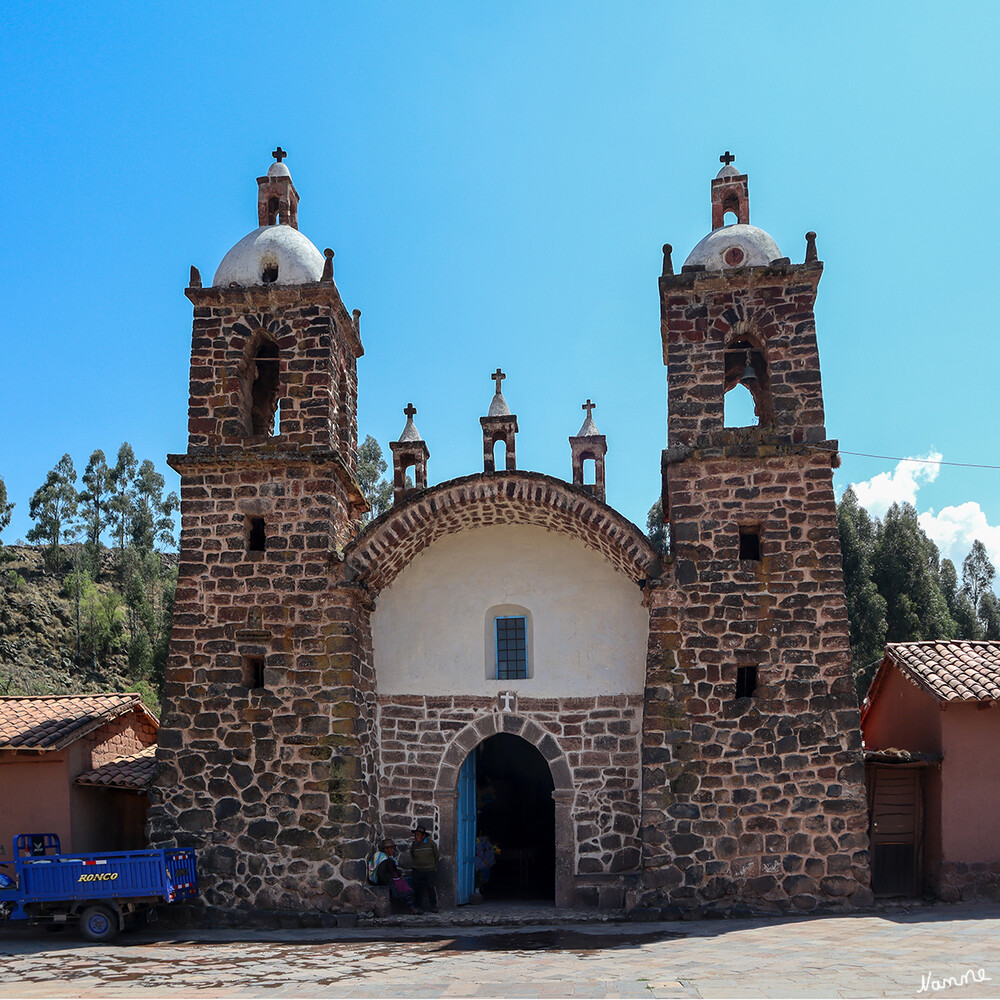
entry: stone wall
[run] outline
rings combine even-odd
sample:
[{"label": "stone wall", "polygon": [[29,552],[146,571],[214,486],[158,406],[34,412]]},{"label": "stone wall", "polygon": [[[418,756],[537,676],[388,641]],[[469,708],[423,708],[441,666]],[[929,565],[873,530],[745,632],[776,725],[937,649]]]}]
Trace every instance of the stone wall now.
[{"label": "stone wall", "polygon": [[[667,577],[650,587],[651,623],[643,750],[645,906],[798,910],[866,904],[871,901],[864,778],[832,480],[837,444],[826,439],[812,306],[822,264],[773,267],[663,276],[660,281],[664,353],[669,369],[669,447],[663,458],[663,506],[670,523],[673,564]],[[748,428],[724,428],[724,397],[749,362],[757,372],[753,389],[761,425]],[[752,685],[757,687],[737,698],[737,683]]]},{"label": "stone wall", "polygon": [[[189,451],[168,460],[181,475],[181,554],[157,756],[165,766],[152,792],[148,828],[152,844],[198,848],[202,905],[227,909],[337,910],[364,904],[365,861],[374,829],[377,782],[373,741],[375,707],[368,596],[343,574],[342,549],[357,531],[364,502],[352,474],[356,446],[354,361],[362,347],[332,282],[307,286],[187,290],[195,306],[189,413]],[[247,432],[248,394],[253,386],[255,351],[264,338],[278,344],[280,435],[251,437]]]},{"label": "stone wall", "polygon": [[662,276],[660,282],[663,359],[668,368],[668,438],[671,446],[703,444],[700,439],[724,428],[724,394],[736,384],[747,362],[747,351],[731,349],[734,344],[749,343],[758,378],[751,390],[769,428],[788,442],[819,441],[825,439],[824,413],[813,307],[822,270],[820,261],[800,265],[744,268],[719,272],[693,272]]},{"label": "stone wall", "polygon": [[401,838],[409,834],[416,821],[432,819],[440,831],[439,793],[455,793],[453,767],[442,765],[455,756],[459,766],[471,749],[494,732],[513,732],[537,746],[553,771],[563,767],[573,794],[568,809],[573,823],[568,845],[574,875],[612,874],[638,870],[640,858],[639,825],[640,744],[642,721],[642,696],[638,694],[582,698],[534,699],[519,696],[510,714],[495,699],[467,696],[442,697],[398,696],[379,698],[380,783],[383,835]]},{"label": "stone wall", "polygon": [[1000,902],[1000,862],[945,862],[941,866],[934,888],[939,899],[946,902],[970,902],[985,901]]},{"label": "stone wall", "polygon": [[[644,836],[649,902],[731,906],[737,903],[800,909],[869,901],[867,825],[857,708],[850,668],[847,627],[828,457],[762,459],[751,473],[723,458],[671,466],[669,486],[674,520],[676,586],[653,589],[644,753]],[[743,517],[760,526],[760,561],[738,559],[738,526]],[[756,668],[758,686],[752,697],[735,698],[739,667]]]},{"label": "stone wall", "polygon": [[186,291],[194,306],[188,426],[190,454],[213,452],[235,446],[271,450],[274,438],[250,435],[250,388],[257,373],[253,359],[261,344],[269,340],[278,348],[278,397],[281,401],[280,437],[284,448],[334,450],[353,477],[357,447],[356,409],[357,395],[356,358],[363,353],[355,326],[332,282],[305,286],[258,286],[250,289],[191,288]]},{"label": "stone wall", "polygon": [[[264,467],[176,461],[182,472],[182,550],[157,756],[168,765],[159,779],[150,815],[151,841],[199,847],[205,900],[209,905],[320,909],[358,902],[374,814],[373,706],[370,695],[373,688],[367,598],[356,586],[338,585],[339,563],[332,547],[336,517],[346,518],[347,499],[337,477],[321,464],[273,459]],[[244,510],[263,516],[270,527],[264,552],[245,551]],[[252,675],[256,658],[263,662],[262,685]]]}]

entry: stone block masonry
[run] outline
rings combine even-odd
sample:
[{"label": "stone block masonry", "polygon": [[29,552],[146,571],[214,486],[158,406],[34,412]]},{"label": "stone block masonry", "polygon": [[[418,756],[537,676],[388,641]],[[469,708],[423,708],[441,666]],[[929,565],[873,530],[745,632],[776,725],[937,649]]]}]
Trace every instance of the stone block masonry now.
[{"label": "stone block masonry", "polygon": [[[712,230],[722,255],[673,274],[668,245],[659,284],[663,358],[668,368],[668,447],[662,458],[662,508],[670,529],[670,553],[657,553],[642,530],[603,503],[598,491],[517,469],[512,446],[516,422],[498,391],[486,420],[510,420],[507,469],[491,470],[495,426],[484,427],[484,472],[410,492],[362,530],[366,504],[356,479],[358,315],[349,316],[333,282],[333,256],[297,241],[271,240],[291,256],[283,265],[250,256],[261,284],[187,289],[194,306],[187,453],[169,458],[181,477],[181,554],[158,755],[162,765],[148,819],[151,843],[198,848],[204,905],[231,912],[326,913],[370,907],[364,864],[381,835],[405,839],[416,821],[431,821],[442,850],[441,897],[446,906],[456,895],[459,771],[472,750],[496,734],[518,736],[541,753],[553,781],[556,905],[637,906],[654,917],[708,909],[794,911],[857,907],[870,902],[866,805],[832,479],[838,445],[827,441],[813,307],[822,270],[810,232],[806,263],[792,266],[765,232],[750,233],[747,176],[735,173],[728,153],[714,189],[713,220],[735,210],[743,225]],[[482,657],[468,644],[457,662],[479,678],[420,691],[378,686],[370,617],[400,574],[445,536],[503,525],[532,525],[560,532],[601,555],[632,589],[633,610],[614,623],[636,642],[635,673],[585,698],[580,687],[533,699],[520,690],[483,695]],[[261,187],[260,219],[286,224],[298,201],[280,150]],[[725,427],[725,395],[739,383],[753,395],[757,426]],[[440,574],[422,583],[431,628],[453,628],[453,609],[434,605]],[[955,871],[946,876],[955,895],[971,883],[995,890],[995,871]],[[595,456],[596,427],[573,454]],[[564,628],[568,663],[581,641]],[[761,264],[760,247],[773,247],[776,259]]]},{"label": "stone block masonry", "polygon": [[573,826],[571,845],[574,875],[612,874],[638,871],[640,860],[639,820],[640,746],[642,722],[642,695],[628,695],[541,699],[518,697],[516,715],[501,713],[494,698],[473,697],[387,696],[379,697],[380,793],[385,806],[382,821],[386,836],[405,837],[417,820],[433,817],[439,826],[439,792],[451,792],[441,768],[452,747],[459,747],[462,761],[468,750],[455,740],[464,731],[476,728],[475,744],[485,738],[482,721],[489,720],[489,732],[533,733],[551,769],[561,764],[566,769],[573,792],[570,809]]},{"label": "stone block masonry", "polygon": [[[197,847],[206,905],[228,909],[349,910],[365,903],[364,874],[376,815],[377,779],[373,746],[368,738],[375,721],[368,595],[343,577],[341,551],[356,532],[365,504],[353,475],[356,454],[356,357],[362,352],[355,327],[331,282],[302,286],[187,290],[195,305],[187,454],[169,457],[181,477],[181,554],[158,755],[163,764],[149,816],[150,842]],[[271,433],[259,433],[251,405],[281,416]]]},{"label": "stone block masonry", "polygon": [[[663,906],[807,910],[870,903],[866,801],[831,468],[836,462],[836,442],[826,441],[812,308],[822,264],[774,266],[663,276],[660,280],[664,357],[668,365],[670,446],[663,454],[663,507],[669,518],[674,560],[671,573],[650,588],[651,622],[643,742],[643,828],[646,906]],[[749,365],[759,425],[745,428],[724,427],[724,396]]]}]

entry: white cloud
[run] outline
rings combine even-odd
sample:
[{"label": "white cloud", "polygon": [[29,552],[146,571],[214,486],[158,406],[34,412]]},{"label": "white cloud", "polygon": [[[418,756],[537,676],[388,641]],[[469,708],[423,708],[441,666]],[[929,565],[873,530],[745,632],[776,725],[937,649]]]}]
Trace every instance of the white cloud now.
[{"label": "white cloud", "polygon": [[1000,566],[1000,526],[990,525],[984,512],[976,501],[969,501],[956,506],[944,507],[937,515],[932,510],[918,515],[918,521],[923,529],[938,547],[942,558],[950,558],[961,576],[962,562],[971,549],[973,542],[977,539],[982,542],[995,566]]},{"label": "white cloud", "polygon": [[916,506],[916,496],[921,484],[934,482],[941,468],[937,463],[943,459],[942,454],[933,451],[924,456],[918,456],[925,461],[900,461],[893,471],[879,474],[867,481],[851,484],[860,504],[874,516],[882,518],[893,503],[907,502]]},{"label": "white cloud", "polygon": [[[993,564],[1000,567],[1000,525],[991,525],[978,502],[968,501],[959,505],[943,507],[937,514],[932,508],[918,514],[918,523],[938,547],[941,558],[950,558],[961,576],[962,562],[977,538],[983,543]],[[900,461],[893,471],[879,474],[867,481],[851,484],[861,505],[873,516],[883,518],[891,504],[907,502],[917,507],[917,494],[921,486],[935,481],[940,471],[939,463],[943,457],[941,453],[932,451],[922,457],[926,462]]]}]

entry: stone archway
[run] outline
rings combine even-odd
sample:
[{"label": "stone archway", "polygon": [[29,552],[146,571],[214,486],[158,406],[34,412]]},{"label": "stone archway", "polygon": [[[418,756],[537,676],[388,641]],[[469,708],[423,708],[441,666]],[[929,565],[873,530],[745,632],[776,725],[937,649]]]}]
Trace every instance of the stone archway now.
[{"label": "stone archway", "polygon": [[446,749],[439,767],[434,795],[439,821],[439,841],[441,860],[438,888],[440,902],[447,908],[454,907],[456,895],[457,821],[458,778],[461,767],[471,751],[489,737],[503,733],[520,737],[537,749],[548,765],[553,781],[553,797],[555,804],[555,904],[560,907],[572,907],[574,899],[573,884],[576,849],[572,809],[575,796],[569,765],[555,738],[535,722],[518,715],[495,713],[481,718],[458,733]]},{"label": "stone archway", "polygon": [[606,558],[613,567],[640,586],[661,572],[660,558],[643,531],[581,486],[575,486],[540,473],[518,471],[503,473],[479,473],[450,481],[413,493],[370,523],[345,549],[344,560],[349,572],[374,596],[390,585],[404,568],[422,551],[439,538],[468,529],[499,524],[532,524],[573,536]]}]

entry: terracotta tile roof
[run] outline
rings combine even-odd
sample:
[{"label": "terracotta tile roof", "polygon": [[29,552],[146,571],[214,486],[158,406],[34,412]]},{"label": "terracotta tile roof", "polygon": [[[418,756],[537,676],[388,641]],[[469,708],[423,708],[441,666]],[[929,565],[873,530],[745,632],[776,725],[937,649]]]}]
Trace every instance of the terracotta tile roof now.
[{"label": "terracotta tile roof", "polygon": [[111,760],[90,771],[80,774],[75,780],[75,784],[141,790],[147,789],[160,769],[156,760],[156,746],[152,745],[137,753]]},{"label": "terracotta tile roof", "polygon": [[885,660],[897,666],[903,675],[940,701],[985,701],[1000,700],[1000,641],[941,640],[937,641],[888,643],[886,647]]},{"label": "terracotta tile roof", "polygon": [[0,697],[0,750],[58,750],[110,720],[137,706],[148,714],[137,693],[112,693],[74,696]]}]

